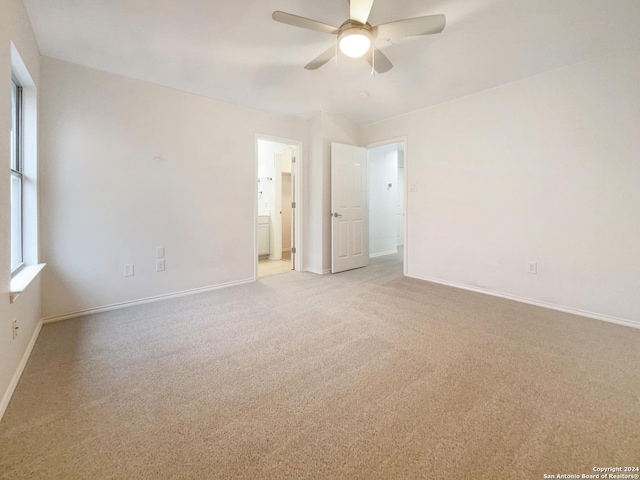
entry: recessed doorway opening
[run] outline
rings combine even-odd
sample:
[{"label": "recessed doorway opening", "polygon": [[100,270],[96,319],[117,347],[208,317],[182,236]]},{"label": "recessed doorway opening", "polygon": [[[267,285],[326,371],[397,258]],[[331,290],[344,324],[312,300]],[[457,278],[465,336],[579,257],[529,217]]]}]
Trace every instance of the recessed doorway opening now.
[{"label": "recessed doorway opening", "polygon": [[337,143],[331,143],[331,272],[336,273],[368,266],[371,258],[384,257],[383,261],[375,259],[375,263],[390,261],[402,266],[403,274],[407,274],[406,224],[405,215],[407,200],[405,185],[406,175],[406,137],[370,145],[366,148]]},{"label": "recessed doorway opening", "polygon": [[257,143],[257,263],[256,278],[287,272],[300,269],[298,244],[299,234],[299,187],[297,183],[299,163],[299,145],[283,140],[259,137]]},{"label": "recessed doorway opening", "polygon": [[405,141],[401,140],[368,147],[368,158],[369,254],[370,258],[382,257],[395,258],[400,261],[404,261],[405,231]]},{"label": "recessed doorway opening", "polygon": [[406,137],[373,144],[367,147],[368,170],[369,220],[369,258],[376,262],[392,262],[401,264],[404,276],[407,272],[406,220],[405,216],[407,204],[406,175]]}]

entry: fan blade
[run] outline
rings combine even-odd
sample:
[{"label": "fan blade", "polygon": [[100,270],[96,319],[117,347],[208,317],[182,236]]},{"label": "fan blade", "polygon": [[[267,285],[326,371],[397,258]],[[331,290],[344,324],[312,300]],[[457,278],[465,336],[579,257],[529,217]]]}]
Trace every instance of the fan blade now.
[{"label": "fan blade", "polygon": [[374,27],[372,31],[374,37],[392,38],[413,36],[435,34],[442,32],[446,24],[446,20],[445,15],[431,15],[392,22]]},{"label": "fan blade", "polygon": [[393,66],[389,59],[378,49],[374,47],[375,62],[371,56],[367,55],[367,60],[374,68],[377,73],[381,74],[386,72],[390,70]]},{"label": "fan blade", "polygon": [[350,0],[350,19],[357,21],[363,24],[367,23],[368,18],[370,14],[374,0]]},{"label": "fan blade", "polygon": [[273,20],[283,23],[298,27],[332,34],[336,34],[338,32],[338,28],[333,26],[318,22],[310,19],[279,11],[275,11],[272,15]]},{"label": "fan blade", "polygon": [[336,48],[337,47],[333,46],[321,54],[305,66],[304,68],[308,70],[315,70],[319,68],[335,57],[336,52]]}]

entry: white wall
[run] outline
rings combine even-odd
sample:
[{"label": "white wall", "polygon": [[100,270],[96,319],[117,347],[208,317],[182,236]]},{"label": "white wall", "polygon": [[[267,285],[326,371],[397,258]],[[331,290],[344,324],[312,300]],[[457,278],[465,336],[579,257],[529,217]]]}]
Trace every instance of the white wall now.
[{"label": "white wall", "polygon": [[369,149],[368,155],[369,223],[369,256],[373,257],[397,252],[398,238],[398,220],[397,216],[398,202],[398,144],[391,144]]},{"label": "white wall", "polygon": [[323,256],[325,249],[323,243],[323,220],[325,187],[324,182],[324,148],[322,124],[323,113],[318,113],[308,122],[309,130],[309,146],[304,171],[304,177],[305,187],[303,191],[304,199],[303,213],[304,223],[304,236],[305,248],[303,253],[304,257],[304,266],[307,270],[321,274],[323,270]]},{"label": "white wall", "polygon": [[[483,289],[620,319],[640,322],[640,218],[639,214],[640,142],[640,47],[606,57],[570,66],[363,128],[365,142],[369,143],[408,134],[408,275]],[[527,274],[527,261],[538,261],[538,275]]]},{"label": "white wall", "polygon": [[[170,293],[248,280],[254,276],[255,236],[255,134],[263,134],[305,142],[308,134],[306,123],[232,105],[143,82],[43,57],[41,95],[44,112],[41,118],[42,214],[42,258],[49,264],[43,279],[43,316],[48,317]],[[166,248],[166,272],[155,273],[155,249],[158,245]],[[135,264],[135,277],[123,277],[125,264]],[[153,159],[159,153],[163,160]]]},{"label": "white wall", "polygon": [[[40,280],[36,279],[11,305],[9,301],[10,277],[10,235],[9,155],[10,149],[9,136],[11,117],[11,95],[10,91],[11,71],[11,42],[13,42],[29,73],[37,88],[39,84],[40,70],[40,54],[22,0],[0,0],[0,133],[0,166],[0,209],[0,298],[0,373],[0,417],[6,406],[20,363],[38,324],[40,316]],[[13,319],[18,321],[19,331],[17,339],[13,340],[11,325]]]}]

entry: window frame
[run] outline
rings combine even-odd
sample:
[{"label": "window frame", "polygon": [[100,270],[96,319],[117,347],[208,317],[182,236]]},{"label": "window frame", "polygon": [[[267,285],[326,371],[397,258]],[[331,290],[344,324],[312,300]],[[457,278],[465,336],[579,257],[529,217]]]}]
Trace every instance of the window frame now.
[{"label": "window frame", "polygon": [[[24,102],[23,87],[13,74],[11,80],[11,89],[12,105],[15,105],[15,111],[12,107],[12,126],[15,126],[11,140],[14,148],[11,153],[10,166],[10,181],[17,177],[19,186],[19,194],[18,219],[20,232],[18,245],[15,245],[13,240],[14,230],[14,205],[10,206],[10,223],[11,233],[10,237],[11,259],[11,275],[13,275],[25,266],[24,259]],[[17,246],[19,250],[19,255],[20,259],[17,264],[13,264],[14,250]]]}]

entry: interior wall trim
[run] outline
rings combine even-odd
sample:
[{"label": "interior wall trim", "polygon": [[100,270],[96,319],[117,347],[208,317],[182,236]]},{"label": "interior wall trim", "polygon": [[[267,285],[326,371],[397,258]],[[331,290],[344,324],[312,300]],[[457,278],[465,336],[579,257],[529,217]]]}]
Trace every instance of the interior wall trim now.
[{"label": "interior wall trim", "polygon": [[31,339],[24,352],[21,360],[0,402],[0,422],[4,415],[17,386],[29,358],[31,354],[40,332],[43,324],[41,319],[36,325],[36,327],[32,335]]},{"label": "interior wall trim", "polygon": [[319,269],[310,268],[306,268],[305,271],[316,274],[321,275],[332,273],[330,269],[321,270]]},{"label": "interior wall trim", "polygon": [[44,324],[51,323],[68,319],[80,317],[96,313],[100,313],[125,308],[132,306],[146,304],[164,300],[174,298],[226,288],[255,282],[254,278],[224,283],[166,294],[103,306],[68,313],[54,316],[45,317],[40,320]]},{"label": "interior wall trim", "polygon": [[502,298],[566,313],[630,327],[640,329],[640,321],[638,321],[611,316],[550,303],[490,290],[442,280],[435,278],[413,274],[407,274],[408,277],[470,291]]},{"label": "interior wall trim", "polygon": [[369,258],[374,258],[398,253],[398,251],[396,248],[395,250],[391,250],[389,251],[371,254],[370,253]]}]

